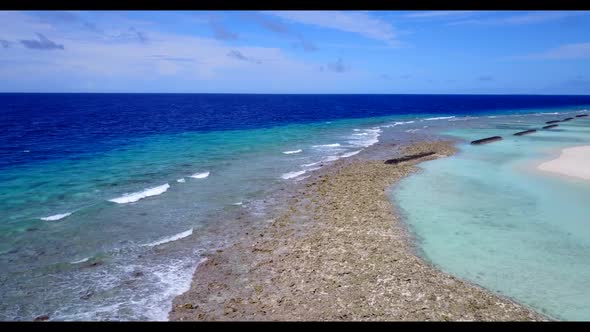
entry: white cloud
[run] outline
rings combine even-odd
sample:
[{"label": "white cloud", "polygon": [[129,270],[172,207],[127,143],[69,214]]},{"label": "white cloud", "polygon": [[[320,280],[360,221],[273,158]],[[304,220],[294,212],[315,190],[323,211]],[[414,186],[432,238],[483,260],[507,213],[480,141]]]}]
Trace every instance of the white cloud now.
[{"label": "white cloud", "polygon": [[277,16],[289,21],[297,23],[310,25],[347,32],[354,33],[367,38],[384,42],[395,47],[398,43],[394,29],[390,23],[363,12],[320,11],[267,11],[265,13]]},{"label": "white cloud", "polygon": [[563,19],[570,17],[590,14],[590,12],[584,11],[537,11],[533,12],[517,12],[518,14],[509,16],[480,19],[462,20],[449,23],[449,25],[521,25],[542,23],[552,21]]},{"label": "white cloud", "polygon": [[476,11],[468,11],[452,10],[448,11],[442,10],[437,10],[433,11],[423,11],[415,12],[404,15],[404,17],[413,18],[425,18],[446,17],[451,17],[464,15],[473,13]]},{"label": "white cloud", "polygon": [[[136,24],[149,38],[149,42],[145,43],[114,37],[117,31],[126,31],[127,25],[110,24],[100,37],[89,31],[70,31],[72,27],[43,24],[20,12],[10,16],[0,12],[0,18],[11,19],[10,33],[0,35],[4,39],[17,40],[41,33],[65,45],[65,50],[58,52],[43,52],[27,49],[19,45],[1,49],[0,62],[8,65],[0,66],[0,90],[11,91],[20,89],[26,91],[84,91],[93,87],[99,91],[146,91],[141,86],[164,91],[238,91],[251,92],[263,85],[269,92],[298,91],[304,81],[308,92],[316,88],[334,86],[334,78],[328,75],[319,75],[317,69],[322,63],[298,59],[279,48],[253,45],[231,45],[216,39],[162,32],[154,27]],[[252,58],[259,59],[259,63],[238,60],[226,55],[233,50]],[[353,73],[349,74],[351,82],[358,82]]]},{"label": "white cloud", "polygon": [[567,44],[539,53],[513,57],[517,59],[590,59],[590,43],[574,43],[572,44]]}]

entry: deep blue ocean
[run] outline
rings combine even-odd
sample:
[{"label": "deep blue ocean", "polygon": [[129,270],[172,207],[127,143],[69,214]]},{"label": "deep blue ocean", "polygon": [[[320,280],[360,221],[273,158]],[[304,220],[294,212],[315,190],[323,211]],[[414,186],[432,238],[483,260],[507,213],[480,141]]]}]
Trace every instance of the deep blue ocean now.
[{"label": "deep blue ocean", "polygon": [[[38,161],[67,158],[74,159],[86,154],[113,150],[126,145],[132,140],[155,135],[228,130],[241,130],[266,128],[291,124],[301,124],[332,120],[415,114],[463,115],[506,111],[581,105],[590,103],[590,96],[446,95],[265,95],[231,94],[0,94],[0,168],[12,167]],[[23,154],[25,150],[35,152]]]},{"label": "deep blue ocean", "polygon": [[237,213],[247,213],[251,219],[266,220],[270,203],[278,190],[303,179],[323,164],[353,156],[381,140],[401,141],[423,133],[435,134],[466,127],[527,128],[508,116],[517,116],[525,121],[552,119],[557,113],[577,112],[590,106],[590,96],[410,95],[251,95],[229,94],[0,94],[0,298],[0,320],[29,320],[46,313],[54,320],[166,320],[172,298],[188,288],[191,275],[204,253],[232,241],[230,235],[210,232],[211,225],[227,225],[227,229],[238,228],[246,219],[235,219]]}]

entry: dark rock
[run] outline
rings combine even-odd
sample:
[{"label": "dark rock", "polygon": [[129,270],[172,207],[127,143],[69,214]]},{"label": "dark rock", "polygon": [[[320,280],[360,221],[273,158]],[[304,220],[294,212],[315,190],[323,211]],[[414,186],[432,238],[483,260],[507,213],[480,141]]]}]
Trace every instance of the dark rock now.
[{"label": "dark rock", "polygon": [[195,308],[192,304],[188,303],[187,303],[182,306],[182,307],[186,309],[195,309]]},{"label": "dark rock", "polygon": [[415,154],[398,158],[390,159],[385,161],[385,164],[397,164],[401,162],[412,160],[428,156],[433,155],[436,153],[434,152],[427,152],[423,153]]},{"label": "dark rock", "polygon": [[143,276],[144,274],[144,273],[140,271],[136,271],[132,273],[132,276],[136,278],[139,277]]},{"label": "dark rock", "polygon": [[37,317],[33,320],[36,321],[46,321],[50,319],[49,315],[42,315]]},{"label": "dark rock", "polygon": [[89,268],[98,266],[103,264],[103,262],[99,261],[95,262],[94,262],[90,264],[85,265],[81,268]]},{"label": "dark rock", "polygon": [[520,136],[536,132],[538,130],[534,129],[530,129],[532,130],[529,130],[518,132],[513,135],[517,136]]},{"label": "dark rock", "polygon": [[541,128],[543,129],[548,129],[553,128],[559,126],[556,124],[552,124],[554,125],[548,125]]},{"label": "dark rock", "polygon": [[554,120],[550,121],[547,121],[546,124],[551,124],[561,122],[561,120]]},{"label": "dark rock", "polygon": [[475,140],[471,142],[472,145],[476,145],[485,144],[497,141],[502,140],[502,137],[500,136],[495,136],[486,138],[483,139]]},{"label": "dark rock", "polygon": [[569,117],[562,120],[563,121],[569,121],[575,118]]},{"label": "dark rock", "polygon": [[578,115],[574,116],[579,118],[580,117],[588,117],[588,114],[580,114],[582,115]]}]

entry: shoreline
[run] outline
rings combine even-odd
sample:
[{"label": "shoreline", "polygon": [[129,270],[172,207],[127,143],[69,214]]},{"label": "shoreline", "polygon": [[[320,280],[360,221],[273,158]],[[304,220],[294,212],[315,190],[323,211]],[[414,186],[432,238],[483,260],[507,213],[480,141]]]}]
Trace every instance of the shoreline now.
[{"label": "shoreline", "polygon": [[[282,214],[262,229],[245,234],[235,243],[210,255],[194,272],[190,290],[174,298],[169,316],[170,321],[203,320],[474,320],[547,320],[547,318],[509,299],[440,271],[418,256],[413,239],[388,198],[389,190],[400,179],[416,171],[416,163],[454,154],[455,150],[451,142],[423,142],[406,144],[402,149],[403,155],[431,152],[436,154],[394,165],[386,165],[383,160],[351,158],[339,161],[305,180]],[[378,144],[360,155],[370,154],[376,150],[391,149],[391,145]]]},{"label": "shoreline", "polygon": [[590,145],[583,145],[579,146],[572,146],[561,149],[558,156],[549,160],[546,160],[536,165],[537,170],[543,173],[566,177],[572,179],[584,180],[586,181],[590,180],[590,172],[588,166],[590,163]]}]

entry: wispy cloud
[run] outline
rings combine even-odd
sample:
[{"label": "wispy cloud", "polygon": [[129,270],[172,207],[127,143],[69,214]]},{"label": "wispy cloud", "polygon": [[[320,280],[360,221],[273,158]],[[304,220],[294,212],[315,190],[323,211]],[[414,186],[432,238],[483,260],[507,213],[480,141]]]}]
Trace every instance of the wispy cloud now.
[{"label": "wispy cloud", "polygon": [[146,43],[149,41],[145,33],[138,30],[133,27],[130,28],[130,29],[140,43]]},{"label": "wispy cloud", "polygon": [[111,42],[127,42],[145,44],[149,43],[150,39],[146,33],[137,29],[134,27],[129,27],[128,29],[118,30],[112,31],[108,33],[103,34],[103,40]]},{"label": "wispy cloud", "polygon": [[[325,67],[328,71],[330,71],[338,73],[343,73],[351,69],[350,68],[349,66],[344,65],[343,61],[340,57],[336,62],[332,63],[328,63]],[[324,71],[324,66],[320,66],[320,71]]]},{"label": "wispy cloud", "polygon": [[[259,92],[261,84],[266,92],[312,92],[322,85],[338,91],[333,82],[339,78],[328,75],[318,75],[317,69],[321,63],[313,60],[298,58],[278,47],[242,44],[238,47],[231,47],[225,42],[192,34],[175,33],[159,30],[158,24],[116,17],[101,18],[98,23],[105,28],[105,36],[96,36],[71,25],[58,26],[40,22],[28,12],[0,12],[0,21],[5,23],[0,38],[13,43],[12,48],[4,49],[0,46],[0,59],[5,66],[0,66],[0,91],[33,91],[38,86],[44,86],[44,91],[89,91],[84,82],[96,84],[90,91],[130,91],[130,86],[137,91],[209,91]],[[57,44],[63,44],[65,49],[59,56],[51,56],[58,51],[34,51],[21,45],[20,40],[34,40],[39,42],[36,31]],[[131,31],[129,27],[134,27],[150,42],[140,43],[136,32]],[[31,89],[26,80],[39,84]],[[206,19],[202,24],[208,28]],[[305,82],[303,87],[298,82]]]},{"label": "wispy cloud", "polygon": [[291,32],[286,24],[280,21],[274,20],[269,19],[269,18],[257,13],[248,13],[245,17],[252,20],[257,23],[264,28],[269,31],[280,34],[291,34]]},{"label": "wispy cloud", "polygon": [[363,36],[363,37],[384,42],[391,46],[397,46],[398,42],[393,27],[387,22],[363,12],[320,11],[269,11],[265,13],[277,16],[289,21],[302,24],[312,25],[324,28],[353,33]]},{"label": "wispy cloud", "polygon": [[0,39],[0,44],[2,47],[3,48],[9,48],[12,44],[13,43],[7,40]]},{"label": "wispy cloud", "polygon": [[291,30],[287,25],[280,21],[276,20],[272,20],[267,16],[256,13],[250,13],[245,15],[245,17],[252,20],[258,24],[263,28],[267,30],[283,37],[289,40],[295,40],[292,44],[294,47],[299,48],[305,51],[309,52],[318,50],[318,47],[312,42],[308,40],[301,34],[297,32]]},{"label": "wispy cloud", "polygon": [[562,83],[563,86],[570,87],[590,87],[590,80],[585,78],[583,75],[576,75],[575,77]]},{"label": "wispy cloud", "polygon": [[192,58],[179,57],[175,57],[166,55],[151,55],[145,57],[150,58],[156,60],[168,61],[175,62],[193,62],[196,60]]},{"label": "wispy cloud", "polygon": [[465,20],[455,21],[447,24],[450,25],[522,25],[544,23],[546,22],[559,20],[575,16],[590,14],[590,12],[580,11],[538,11],[533,12],[520,12],[514,15],[496,17]]},{"label": "wispy cloud", "polygon": [[47,22],[59,22],[72,23],[77,22],[80,20],[78,15],[73,12],[67,11],[44,11],[39,13],[38,14],[40,20]]},{"label": "wispy cloud", "polygon": [[24,47],[32,49],[43,50],[49,50],[58,49],[65,50],[64,45],[55,43],[44,36],[43,34],[37,33],[39,40],[20,40],[20,42]]},{"label": "wispy cloud", "polygon": [[513,59],[586,59],[590,58],[590,42],[586,43],[579,43],[567,44],[539,53],[510,57]]},{"label": "wispy cloud", "polygon": [[475,12],[473,11],[467,11],[453,10],[447,11],[443,10],[440,10],[436,11],[424,11],[406,14],[404,17],[411,18],[429,18],[448,17],[463,16],[461,15],[471,14]]},{"label": "wispy cloud", "polygon": [[255,59],[251,57],[246,56],[239,51],[237,50],[232,50],[226,55],[229,57],[243,61],[252,62],[252,63],[261,64],[262,62],[261,60]]},{"label": "wispy cloud", "polygon": [[53,25],[58,24],[67,24],[76,25],[83,29],[102,34],[103,32],[97,25],[82,18],[77,13],[69,11],[43,11],[34,13],[39,21],[51,24]]},{"label": "wispy cloud", "polygon": [[230,31],[220,22],[216,19],[212,17],[209,21],[209,25],[213,31],[213,35],[215,39],[228,41],[229,40],[237,40],[238,38],[238,34]]},{"label": "wispy cloud", "polygon": [[299,48],[307,52],[315,51],[319,49],[318,48],[315,44],[308,40],[307,40],[300,36],[297,37],[298,40],[292,44],[294,47]]}]

